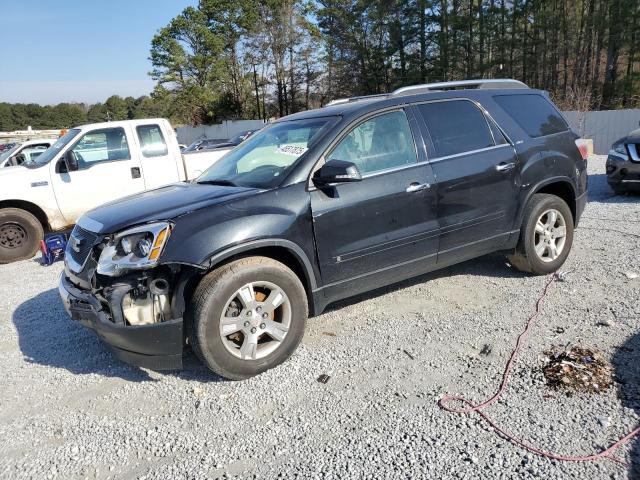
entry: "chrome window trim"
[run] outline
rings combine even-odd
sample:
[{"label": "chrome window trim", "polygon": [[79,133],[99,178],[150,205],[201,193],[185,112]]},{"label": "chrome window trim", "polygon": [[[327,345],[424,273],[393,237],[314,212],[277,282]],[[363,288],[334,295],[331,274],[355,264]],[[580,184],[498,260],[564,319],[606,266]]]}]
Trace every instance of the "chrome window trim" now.
[{"label": "chrome window trim", "polygon": [[485,148],[462,152],[461,153],[445,156],[432,158],[430,161],[431,163],[435,163],[463,156],[471,155],[482,152],[489,151],[505,147],[513,147],[509,144],[502,144],[500,145],[496,145],[489,147],[485,147]]}]

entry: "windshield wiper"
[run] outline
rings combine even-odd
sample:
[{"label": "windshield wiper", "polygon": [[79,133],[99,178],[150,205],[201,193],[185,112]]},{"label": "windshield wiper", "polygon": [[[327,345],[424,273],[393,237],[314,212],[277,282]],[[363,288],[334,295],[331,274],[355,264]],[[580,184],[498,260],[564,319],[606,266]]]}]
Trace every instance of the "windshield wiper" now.
[{"label": "windshield wiper", "polygon": [[215,185],[224,186],[231,186],[233,187],[238,186],[233,182],[228,180],[224,180],[221,179],[217,180],[203,180],[196,182],[199,184]]}]

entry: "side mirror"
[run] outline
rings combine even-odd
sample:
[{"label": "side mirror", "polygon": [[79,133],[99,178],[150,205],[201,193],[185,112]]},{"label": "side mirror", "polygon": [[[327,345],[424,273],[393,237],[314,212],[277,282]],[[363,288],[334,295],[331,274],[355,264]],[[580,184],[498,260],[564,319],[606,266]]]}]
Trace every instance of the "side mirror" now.
[{"label": "side mirror", "polygon": [[68,150],[65,154],[63,158],[64,163],[66,167],[66,171],[69,172],[76,171],[79,169],[77,157],[73,150]]},{"label": "side mirror", "polygon": [[316,186],[320,187],[338,183],[344,183],[361,181],[362,177],[356,165],[351,162],[339,160],[330,160],[314,173],[312,180]]}]

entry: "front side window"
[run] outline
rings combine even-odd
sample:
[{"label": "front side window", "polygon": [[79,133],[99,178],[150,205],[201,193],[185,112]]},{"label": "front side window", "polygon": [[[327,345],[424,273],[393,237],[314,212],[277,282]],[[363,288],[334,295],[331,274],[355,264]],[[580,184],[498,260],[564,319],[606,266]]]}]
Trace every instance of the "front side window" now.
[{"label": "front side window", "polygon": [[76,157],[78,164],[78,169],[82,170],[88,168],[94,164],[111,161],[128,160],[131,158],[125,132],[123,128],[107,128],[109,129],[94,130],[84,135],[72,150]]},{"label": "front side window", "polygon": [[502,95],[494,96],[494,100],[501,106],[530,137],[536,138],[557,133],[563,132],[568,130],[568,125],[552,104],[546,99],[540,95],[536,94],[515,94],[513,95]]},{"label": "front side window", "polygon": [[472,102],[464,100],[456,100],[430,103],[418,105],[418,109],[426,124],[435,149],[435,157],[443,157],[450,156],[494,146],[494,141],[485,116]]},{"label": "front side window", "polygon": [[339,117],[320,117],[306,119],[277,122],[266,127],[248,139],[215,163],[197,179],[197,183],[252,187],[266,189],[276,187],[292,169],[299,158],[319,140],[331,125],[337,121]]},{"label": "front side window", "polygon": [[168,154],[168,149],[163,135],[159,125],[141,125],[136,128],[142,151],[143,157],[151,157],[164,156]]},{"label": "front side window", "polygon": [[404,111],[396,111],[380,115],[364,122],[353,129],[336,147],[327,159],[348,161],[354,163],[363,175],[411,164],[417,162],[416,150],[409,124]]}]

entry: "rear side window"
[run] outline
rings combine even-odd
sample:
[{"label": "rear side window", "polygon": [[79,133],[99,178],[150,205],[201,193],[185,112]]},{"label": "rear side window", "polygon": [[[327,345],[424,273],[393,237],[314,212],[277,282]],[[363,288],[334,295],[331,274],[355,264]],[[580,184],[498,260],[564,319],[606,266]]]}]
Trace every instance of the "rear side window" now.
[{"label": "rear side window", "polygon": [[472,102],[464,100],[437,102],[418,105],[418,109],[427,125],[435,150],[435,157],[444,157],[494,146],[494,140],[484,115]]},{"label": "rear side window", "polygon": [[561,132],[567,131],[568,127],[565,121],[551,103],[542,96],[535,94],[516,94],[512,95],[503,95],[495,96],[494,99],[515,121],[530,137],[536,138]]},{"label": "rear side window", "polygon": [[154,157],[167,155],[168,149],[161,130],[158,125],[141,125],[136,128],[142,151],[144,157]]}]

